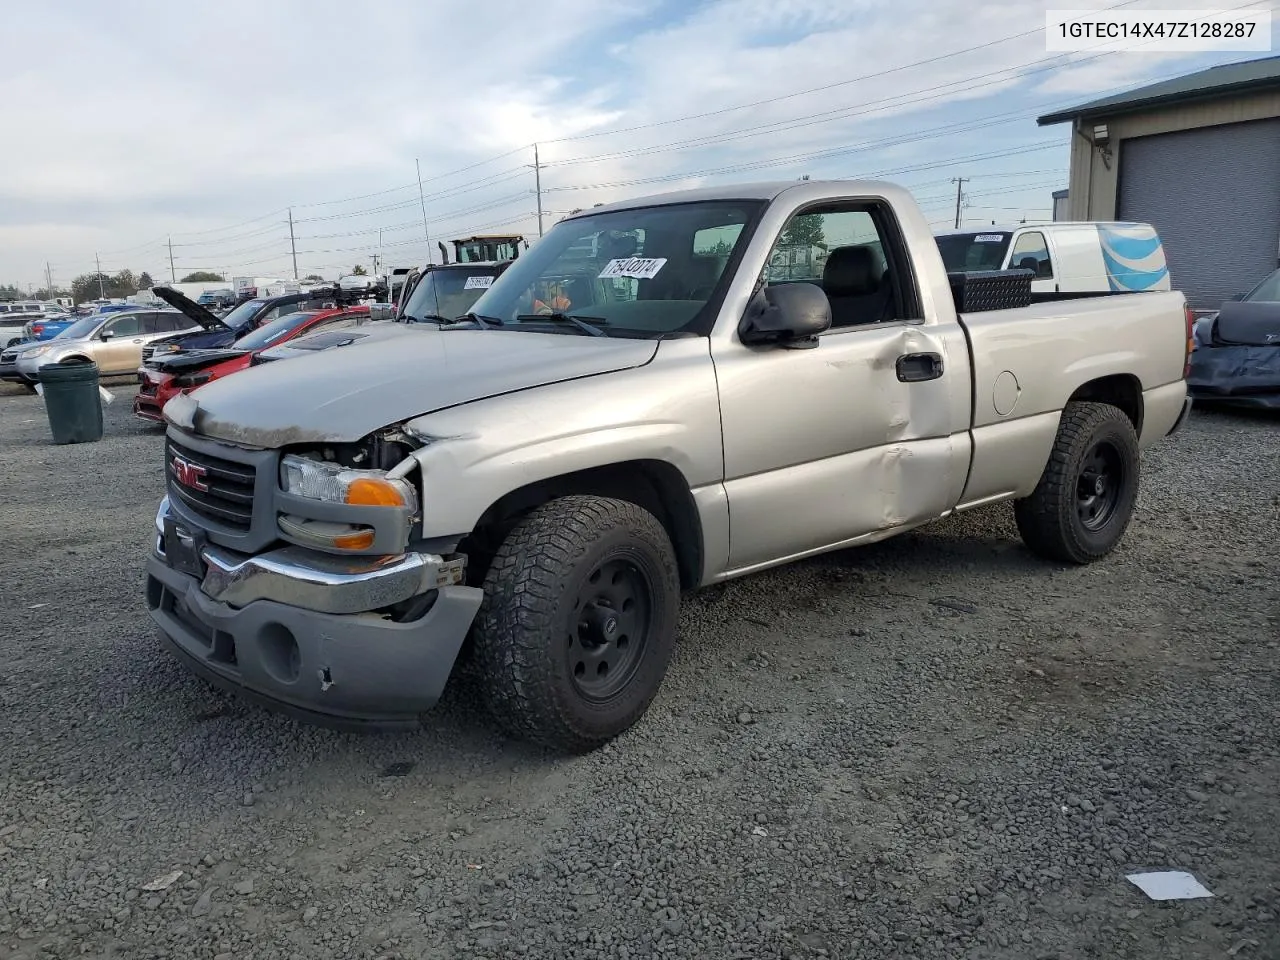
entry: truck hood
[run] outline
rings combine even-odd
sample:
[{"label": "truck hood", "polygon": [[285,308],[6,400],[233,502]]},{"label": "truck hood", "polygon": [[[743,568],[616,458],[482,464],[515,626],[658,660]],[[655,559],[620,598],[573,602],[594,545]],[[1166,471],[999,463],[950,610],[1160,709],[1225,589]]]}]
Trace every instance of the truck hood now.
[{"label": "truck hood", "polygon": [[229,330],[226,324],[208,309],[187,297],[179,291],[165,286],[156,286],[151,289],[153,294],[191,319],[206,330],[213,330],[218,329]]},{"label": "truck hood", "polygon": [[375,430],[445,408],[554,383],[629,369],[647,364],[656,353],[658,341],[600,338],[561,334],[455,329],[368,340],[339,349],[322,350],[290,362],[254,366],[234,377],[218,380],[165,405],[165,416],[175,424],[205,436],[254,447],[277,448],[295,443],[354,442]]}]

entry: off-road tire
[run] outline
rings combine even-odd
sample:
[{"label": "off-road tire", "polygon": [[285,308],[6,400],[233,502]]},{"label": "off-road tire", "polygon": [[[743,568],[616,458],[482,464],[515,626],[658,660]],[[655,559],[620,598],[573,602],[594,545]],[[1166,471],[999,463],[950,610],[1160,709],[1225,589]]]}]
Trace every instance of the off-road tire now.
[{"label": "off-road tire", "polygon": [[[1107,556],[1121,540],[1131,520],[1139,488],[1140,458],[1137,435],[1127,415],[1117,407],[1097,402],[1070,402],[1064,409],[1049,461],[1034,491],[1028,497],[1015,501],[1015,519],[1023,541],[1032,552],[1051,560],[1084,565]],[[1116,462],[1116,495],[1107,517],[1092,530],[1082,517],[1080,489],[1085,468],[1095,450],[1106,449]]]},{"label": "off-road tire", "polygon": [[[473,633],[476,670],[487,706],[497,722],[514,736],[566,752],[583,752],[599,747],[628,729],[643,715],[662,683],[674,648],[680,593],[676,556],[664,527],[652,514],[629,502],[601,497],[573,495],[554,500],[530,512],[510,532],[497,551],[484,580],[484,595]],[[582,597],[595,589],[588,580],[595,571],[622,564],[647,584],[649,597],[647,629],[628,669],[625,685],[603,701],[591,699],[579,689],[571,659]]]}]

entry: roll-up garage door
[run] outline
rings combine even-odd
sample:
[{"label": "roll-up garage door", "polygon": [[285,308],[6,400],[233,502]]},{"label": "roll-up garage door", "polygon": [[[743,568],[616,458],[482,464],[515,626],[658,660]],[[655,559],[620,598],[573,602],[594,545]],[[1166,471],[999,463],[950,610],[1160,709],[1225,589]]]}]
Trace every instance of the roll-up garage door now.
[{"label": "roll-up garage door", "polygon": [[1213,308],[1236,293],[1248,291],[1277,266],[1280,255],[1280,118],[1260,121],[1229,124],[1124,140],[1120,144],[1118,219],[1153,223],[1163,240],[1173,288],[1184,292],[1193,307]]}]

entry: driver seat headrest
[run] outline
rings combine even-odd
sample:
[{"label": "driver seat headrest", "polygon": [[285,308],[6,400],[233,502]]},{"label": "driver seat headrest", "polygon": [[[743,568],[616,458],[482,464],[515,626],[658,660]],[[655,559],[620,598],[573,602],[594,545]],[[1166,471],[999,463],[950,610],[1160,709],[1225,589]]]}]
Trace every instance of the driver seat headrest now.
[{"label": "driver seat headrest", "polygon": [[880,278],[876,253],[868,245],[849,245],[835,248],[830,252],[823,272],[822,287],[829,296],[856,296],[874,293],[880,286]]}]

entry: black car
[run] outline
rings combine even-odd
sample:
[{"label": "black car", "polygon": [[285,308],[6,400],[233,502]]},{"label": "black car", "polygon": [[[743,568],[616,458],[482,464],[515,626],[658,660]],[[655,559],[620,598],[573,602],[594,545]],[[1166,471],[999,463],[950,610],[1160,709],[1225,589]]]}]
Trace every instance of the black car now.
[{"label": "black car", "polygon": [[152,292],[204,328],[196,332],[160,339],[143,348],[143,366],[152,365],[153,359],[181,351],[199,349],[218,349],[230,346],[246,334],[284,315],[301,310],[327,309],[336,306],[343,295],[334,287],[317,288],[304,292],[266,298],[254,298],[241,303],[221,318],[173,288],[158,286]]},{"label": "black car", "polygon": [[1280,270],[1276,270],[1250,292],[1223,304],[1217,313],[1197,321],[1194,332],[1194,345],[1187,382],[1189,394],[1199,402],[1218,403],[1280,411]]}]

